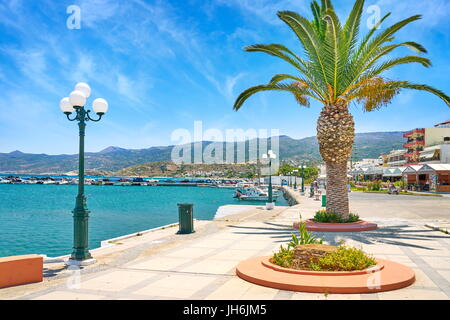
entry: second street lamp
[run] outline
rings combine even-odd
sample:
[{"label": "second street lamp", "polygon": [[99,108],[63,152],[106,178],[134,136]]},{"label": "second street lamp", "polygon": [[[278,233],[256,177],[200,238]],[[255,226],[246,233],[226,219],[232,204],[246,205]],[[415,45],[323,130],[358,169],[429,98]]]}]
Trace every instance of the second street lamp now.
[{"label": "second street lamp", "polygon": [[301,191],[303,195],[304,193],[304,164],[302,161],[301,168]]},{"label": "second street lamp", "polygon": [[268,159],[269,161],[269,177],[268,196],[268,202],[266,205],[266,209],[270,210],[273,209],[274,205],[273,204],[273,198],[271,174],[271,169],[272,159],[276,159],[276,157],[275,152],[274,154],[272,150],[269,150],[267,154],[263,154],[262,157],[264,159]]},{"label": "second street lamp", "polygon": [[[99,117],[95,119],[90,116],[91,111],[84,108],[87,99],[90,95],[91,91],[90,87],[85,83],[78,83],[70,96],[62,99],[60,103],[60,108],[67,117],[68,121],[77,121],[79,128],[79,164],[78,193],[76,199],[76,204],[73,211],[74,227],[73,251],[67,264],[83,265],[87,265],[95,262],[89,251],[88,236],[88,227],[89,211],[86,204],[86,198],[84,194],[84,141],[86,122],[91,121],[98,122],[108,110],[108,104],[106,100],[100,98],[93,100],[93,110]],[[75,115],[72,119],[70,115],[75,111]]]},{"label": "second street lamp", "polygon": [[294,177],[294,190],[297,190],[297,175],[298,171],[296,168],[294,171],[293,169]]}]

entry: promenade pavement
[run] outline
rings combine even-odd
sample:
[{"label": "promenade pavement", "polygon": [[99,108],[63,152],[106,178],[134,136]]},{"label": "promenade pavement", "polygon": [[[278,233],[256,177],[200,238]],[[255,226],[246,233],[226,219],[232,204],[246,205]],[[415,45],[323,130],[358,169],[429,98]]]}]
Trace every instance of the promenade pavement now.
[{"label": "promenade pavement", "polygon": [[195,221],[196,232],[188,235],[175,235],[177,227],[160,230],[121,241],[110,247],[92,251],[98,263],[79,270],[69,270],[60,262],[45,264],[45,281],[41,283],[0,289],[0,299],[199,299],[216,299],[221,300],[248,299],[252,300],[293,299],[450,299],[450,235],[425,227],[426,223],[448,220],[450,215],[450,203],[448,199],[426,197],[377,195],[351,192],[351,209],[365,219],[379,224],[379,230],[356,233],[314,233],[333,245],[343,240],[348,244],[359,247],[379,258],[389,259],[411,267],[416,272],[416,282],[410,287],[389,292],[366,294],[322,294],[285,291],[259,286],[245,281],[235,276],[235,266],[241,261],[251,257],[270,255],[282,244],[286,244],[294,231],[291,227],[293,222],[298,221],[300,214],[303,219],[311,218],[321,206],[321,202],[297,194],[302,203],[291,207],[278,207],[270,212],[259,206],[249,206],[238,213],[212,221]]}]

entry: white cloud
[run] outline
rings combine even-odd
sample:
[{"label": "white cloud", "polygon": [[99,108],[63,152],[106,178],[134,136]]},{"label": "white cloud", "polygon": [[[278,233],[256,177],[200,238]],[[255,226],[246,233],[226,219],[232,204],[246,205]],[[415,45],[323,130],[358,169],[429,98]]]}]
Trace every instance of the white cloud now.
[{"label": "white cloud", "polygon": [[82,0],[79,4],[81,11],[81,29],[85,26],[90,27],[94,27],[99,23],[105,20],[111,20],[118,12],[119,6],[119,2],[115,0]]},{"label": "white cloud", "polygon": [[449,25],[448,13],[450,12],[450,2],[447,0],[437,0],[415,1],[382,0],[379,0],[374,4],[380,7],[382,16],[391,11],[392,15],[388,18],[391,23],[401,20],[413,15],[420,14],[424,16],[420,21],[415,23],[416,27],[419,23],[423,27],[430,28],[442,24]]},{"label": "white cloud", "polygon": [[95,65],[92,57],[84,54],[80,54],[77,66],[74,69],[72,76],[72,80],[75,82],[89,82],[90,79],[95,78]]},{"label": "white cloud", "polygon": [[251,17],[253,21],[258,20],[263,21],[267,23],[274,24],[282,24],[281,20],[277,17],[276,13],[281,10],[289,10],[306,13],[307,11],[309,14],[309,1],[289,0],[280,0],[276,1],[270,0],[218,0],[215,2],[219,5],[238,7],[244,14]]}]

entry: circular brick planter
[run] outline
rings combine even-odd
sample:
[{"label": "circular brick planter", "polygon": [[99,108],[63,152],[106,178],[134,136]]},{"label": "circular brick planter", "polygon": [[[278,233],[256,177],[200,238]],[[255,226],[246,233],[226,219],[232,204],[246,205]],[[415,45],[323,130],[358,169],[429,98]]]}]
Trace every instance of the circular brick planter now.
[{"label": "circular brick planter", "polygon": [[[362,220],[356,222],[348,223],[323,223],[315,222],[310,219],[306,220],[306,228],[308,231],[325,232],[356,232],[374,230],[378,227],[376,223],[369,222]],[[293,222],[293,229],[298,229],[299,225],[299,222]]]},{"label": "circular brick planter", "polygon": [[377,259],[378,264],[365,270],[345,272],[313,271],[299,270],[284,268],[273,264],[268,260],[271,258],[266,256],[248,259],[240,263],[236,268],[236,274],[241,278],[247,281],[260,285],[277,289],[305,292],[322,293],[373,293],[394,290],[406,287],[414,283],[415,279],[414,271],[404,265],[387,260],[381,259]]}]

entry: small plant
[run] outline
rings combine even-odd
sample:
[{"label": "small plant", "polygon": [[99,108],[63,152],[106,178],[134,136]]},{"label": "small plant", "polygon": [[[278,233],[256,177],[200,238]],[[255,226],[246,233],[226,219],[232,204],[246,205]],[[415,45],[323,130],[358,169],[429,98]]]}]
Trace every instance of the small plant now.
[{"label": "small plant", "polygon": [[382,181],[378,181],[380,180],[372,182],[368,186],[368,191],[380,191],[382,187]]},{"label": "small plant", "polygon": [[355,222],[359,221],[359,217],[357,214],[349,213],[349,215],[347,219],[343,219],[341,215],[337,213],[333,212],[328,212],[325,210],[320,210],[318,211],[317,211],[313,219],[314,222],[325,223],[348,223]]},{"label": "small plant", "polygon": [[294,252],[289,246],[285,249],[281,244],[279,252],[274,253],[274,254],[271,260],[273,263],[282,267],[288,268],[291,266],[293,258],[294,258]]},{"label": "small plant", "polygon": [[362,270],[377,264],[376,260],[370,255],[368,255],[359,249],[342,245],[338,247],[338,249],[325,255],[309,265],[312,270],[321,271],[349,271]]},{"label": "small plant", "polygon": [[402,180],[399,180],[395,182],[394,183],[395,186],[400,188],[401,190],[405,190],[406,188],[406,181],[404,179],[400,179]]},{"label": "small plant", "polygon": [[309,244],[322,244],[324,240],[320,239],[317,239],[313,236],[311,232],[309,232],[306,228],[306,223],[300,221],[299,226],[299,237],[297,237],[293,232],[292,235],[292,239],[288,245],[288,248],[294,248],[298,245]]},{"label": "small plant", "polygon": [[294,248],[299,245],[310,244],[322,244],[324,240],[320,239],[316,239],[306,228],[306,223],[300,221],[299,228],[299,237],[292,232],[292,240],[288,244],[286,249],[281,244],[279,251],[274,254],[271,260],[271,262],[277,265],[288,268],[291,267],[294,257]]}]

